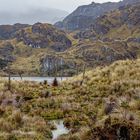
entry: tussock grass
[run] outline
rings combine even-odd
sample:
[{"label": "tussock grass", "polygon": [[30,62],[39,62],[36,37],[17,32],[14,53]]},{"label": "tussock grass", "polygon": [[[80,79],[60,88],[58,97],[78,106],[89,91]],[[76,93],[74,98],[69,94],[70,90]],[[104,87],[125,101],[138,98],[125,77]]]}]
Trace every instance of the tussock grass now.
[{"label": "tussock grass", "polygon": [[[6,85],[6,81],[0,80],[0,131],[1,137],[7,139],[11,137],[19,139],[25,138],[26,139],[31,138],[43,140],[44,139],[51,139],[52,135],[50,130],[56,127],[49,124],[51,120],[62,119],[64,120],[64,125],[72,131],[68,135],[64,135],[58,139],[66,140],[77,139],[83,140],[87,139],[92,139],[95,134],[94,131],[98,133],[98,130],[106,134],[109,134],[106,128],[110,127],[111,131],[114,125],[119,126],[115,129],[119,130],[123,124],[127,129],[130,124],[132,128],[134,128],[131,132],[131,137],[135,139],[137,135],[137,129],[139,125],[140,115],[140,60],[139,60],[131,61],[129,60],[116,62],[109,66],[103,67],[99,67],[90,71],[86,71],[84,81],[83,78],[83,74],[74,77],[64,82],[57,86],[49,86],[46,84],[39,84],[35,82],[12,82],[12,86],[11,91],[7,91]],[[83,79],[83,85],[80,84]]]}]

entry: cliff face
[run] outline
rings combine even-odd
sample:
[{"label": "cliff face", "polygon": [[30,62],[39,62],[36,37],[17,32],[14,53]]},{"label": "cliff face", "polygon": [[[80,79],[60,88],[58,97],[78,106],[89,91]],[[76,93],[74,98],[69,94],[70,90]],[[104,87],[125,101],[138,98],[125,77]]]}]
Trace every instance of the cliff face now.
[{"label": "cliff face", "polygon": [[117,3],[111,2],[100,4],[101,3],[96,3],[92,2],[90,5],[86,5],[78,7],[75,11],[68,16],[61,22],[58,22],[54,25],[57,27],[62,29],[71,30],[77,30],[81,29],[80,30],[88,27],[94,20],[100,16],[106,14],[104,13],[109,12],[118,8],[121,6],[122,6],[135,3],[140,1],[138,0],[133,0],[135,1],[129,0],[124,0],[122,1]]},{"label": "cliff face", "polygon": [[[41,69],[40,69],[42,74],[45,73],[49,75],[55,75],[56,73],[60,75],[70,76],[71,75],[76,74],[74,73],[76,66],[76,65],[75,61],[69,60],[66,59],[60,56],[54,55],[55,56],[51,55],[45,55],[41,60]],[[74,71],[69,71],[72,70]]]},{"label": "cliff face", "polygon": [[11,44],[10,42],[0,42],[0,69],[6,67],[9,62],[13,62],[15,59],[14,55],[13,57],[14,48]]}]

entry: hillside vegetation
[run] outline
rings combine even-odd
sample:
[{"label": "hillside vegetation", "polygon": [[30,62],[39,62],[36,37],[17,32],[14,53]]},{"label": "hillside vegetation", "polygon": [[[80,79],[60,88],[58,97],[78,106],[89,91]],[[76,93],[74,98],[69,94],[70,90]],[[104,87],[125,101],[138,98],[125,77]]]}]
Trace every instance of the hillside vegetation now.
[{"label": "hillside vegetation", "polygon": [[50,24],[46,24],[36,23],[35,25],[29,26],[20,24],[0,26],[1,33],[0,34],[1,39],[0,44],[0,57],[4,62],[7,66],[8,62],[10,62],[11,68],[17,70],[22,70],[27,75],[41,75],[41,67],[46,64],[40,63],[46,58],[46,54],[47,55],[55,56],[57,52],[62,52],[71,47],[72,45],[71,41],[66,33],[57,29],[51,25]]},{"label": "hillside vegetation", "polygon": [[104,65],[109,64],[117,60],[128,59],[134,59],[139,57],[140,55],[140,5],[138,2],[137,4],[120,7],[120,8],[114,11],[112,11],[100,17],[92,23],[92,25],[88,28],[82,31],[76,31],[70,34],[76,39],[79,40],[73,47],[69,49],[69,53],[76,57],[77,59],[81,59],[86,62],[87,65],[92,66]]},{"label": "hillside vegetation", "polygon": [[80,30],[84,30],[84,29],[89,27],[98,17],[103,16],[106,12],[110,12],[117,9],[122,6],[131,5],[135,4],[136,3],[140,1],[138,0],[121,0],[123,1],[116,2],[112,2],[100,3],[92,2],[92,3],[88,5],[84,5],[80,6],[69,15],[62,21],[56,23],[55,26],[61,29],[71,31]]},{"label": "hillside vegetation", "polygon": [[[52,122],[50,126],[50,120],[64,119],[64,125],[72,131],[70,133],[59,138],[61,140],[65,140],[78,139],[82,140],[99,139],[105,138],[110,139],[116,139],[121,138],[133,140],[139,139],[139,134],[140,106],[140,60],[131,61],[129,60],[116,62],[111,65],[104,68],[99,67],[90,71],[86,71],[84,78],[82,74],[71,79],[63,83],[58,86],[48,86],[45,82],[44,84],[40,84],[32,82],[12,82],[12,86],[10,91],[7,90],[7,82],[0,79],[0,125],[1,123],[0,132],[0,138],[3,139],[8,140],[11,138],[20,140],[24,139],[31,140],[32,138],[42,140],[46,139],[50,140],[52,136],[51,129],[55,129]],[[82,79],[83,81],[81,85]]]}]

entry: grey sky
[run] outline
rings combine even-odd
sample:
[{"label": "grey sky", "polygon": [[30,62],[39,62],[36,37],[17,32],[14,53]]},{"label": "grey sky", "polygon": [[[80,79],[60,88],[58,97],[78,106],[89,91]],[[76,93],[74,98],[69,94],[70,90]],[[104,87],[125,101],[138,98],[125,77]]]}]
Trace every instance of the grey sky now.
[{"label": "grey sky", "polygon": [[[51,8],[60,9],[70,12],[72,11],[80,5],[87,4],[91,3],[93,0],[0,0],[0,11],[21,11],[21,12],[29,9],[30,8],[40,8],[42,7],[47,8],[47,7]],[[116,2],[120,0],[94,0],[94,2],[98,2],[100,3],[110,1]]]},{"label": "grey sky", "polygon": [[[93,0],[0,0],[0,24],[5,24],[24,23],[33,24],[37,22],[45,22],[54,24],[56,22],[64,19],[68,14],[68,11],[70,13],[74,10],[79,6],[81,5],[90,4]],[[98,2],[100,3],[110,1],[108,0],[94,0],[95,1],[93,2]],[[118,0],[109,0],[115,2],[120,1]],[[61,10],[56,10],[59,9]],[[66,10],[67,12],[65,12]]]}]

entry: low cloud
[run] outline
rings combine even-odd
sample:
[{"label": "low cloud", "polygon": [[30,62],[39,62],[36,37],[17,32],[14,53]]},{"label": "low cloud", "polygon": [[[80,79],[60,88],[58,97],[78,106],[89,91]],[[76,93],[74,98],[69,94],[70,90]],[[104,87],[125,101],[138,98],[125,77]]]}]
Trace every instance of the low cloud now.
[{"label": "low cloud", "polygon": [[[32,24],[36,22],[43,22],[54,23],[57,21],[61,20],[69,14],[67,13],[70,12],[71,12],[75,9],[80,5],[87,4],[91,3],[93,0],[68,0],[70,1],[64,0],[0,0],[0,24],[12,24],[20,22],[21,23],[25,23]],[[105,2],[109,0],[95,0],[93,1],[100,2]],[[113,1],[120,1],[118,0],[110,0]],[[58,9],[64,9],[62,10],[56,10]],[[67,12],[65,11],[69,11]]]}]

